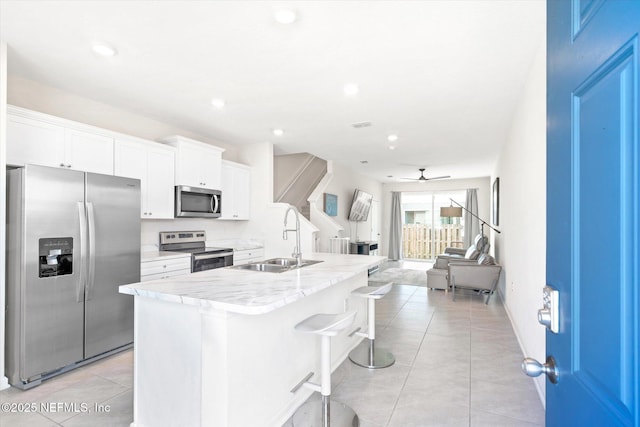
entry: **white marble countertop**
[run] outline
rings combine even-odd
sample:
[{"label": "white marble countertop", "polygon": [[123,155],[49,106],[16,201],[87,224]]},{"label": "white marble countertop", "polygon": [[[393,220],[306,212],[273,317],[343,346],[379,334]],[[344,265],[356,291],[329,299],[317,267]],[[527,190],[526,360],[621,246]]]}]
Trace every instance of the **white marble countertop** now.
[{"label": "white marble countertop", "polygon": [[119,286],[120,293],[178,303],[198,306],[204,309],[215,309],[244,314],[260,314],[269,312],[348,279],[384,262],[387,257],[320,253],[314,253],[303,257],[304,259],[324,261],[320,263],[281,273],[260,272],[229,268],[222,268],[157,280]]},{"label": "white marble countertop", "polygon": [[156,251],[145,251],[141,252],[141,262],[175,258],[190,258],[192,254],[183,252],[159,251],[155,250]]},{"label": "white marble countertop", "polygon": [[243,250],[247,250],[264,248],[264,244],[262,241],[250,239],[227,239],[225,240],[207,240],[207,246],[214,247],[228,247],[232,248],[237,251]]}]

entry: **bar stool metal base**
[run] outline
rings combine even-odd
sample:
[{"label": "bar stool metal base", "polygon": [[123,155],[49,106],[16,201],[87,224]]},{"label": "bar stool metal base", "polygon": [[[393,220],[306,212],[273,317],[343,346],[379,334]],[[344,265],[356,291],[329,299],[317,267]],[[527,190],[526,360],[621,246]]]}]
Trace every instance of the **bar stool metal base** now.
[{"label": "bar stool metal base", "polygon": [[395,363],[395,358],[393,354],[387,350],[375,348],[374,344],[375,340],[370,340],[366,339],[353,350],[349,353],[349,359],[358,366],[365,367],[371,369],[379,369],[389,367]]},{"label": "bar stool metal base", "polygon": [[[292,418],[292,427],[322,427],[322,416],[323,406],[320,402],[320,397],[316,395],[303,404],[294,414]],[[330,400],[330,427],[359,427],[360,424],[358,416],[352,408],[340,402]]]}]

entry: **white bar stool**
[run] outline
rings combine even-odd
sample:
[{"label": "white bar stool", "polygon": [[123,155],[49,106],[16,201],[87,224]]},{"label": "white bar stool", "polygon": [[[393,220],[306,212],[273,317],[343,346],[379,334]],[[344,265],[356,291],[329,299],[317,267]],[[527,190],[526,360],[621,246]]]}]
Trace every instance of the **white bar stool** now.
[{"label": "white bar stool", "polygon": [[375,300],[382,298],[391,290],[393,283],[392,282],[378,286],[366,286],[355,289],[351,295],[368,299],[367,318],[368,329],[367,333],[356,331],[354,334],[368,338],[368,344],[361,344],[349,353],[349,359],[357,365],[368,368],[373,369],[385,368],[391,366],[395,361],[395,357],[387,350],[375,348]]},{"label": "white bar stool", "polygon": [[311,373],[290,391],[295,393],[302,385],[320,393],[322,398],[321,406],[317,405],[317,402],[309,401],[302,405],[294,414],[292,418],[293,427],[307,426],[340,427],[344,426],[355,427],[359,426],[359,418],[351,408],[336,401],[332,412],[330,403],[331,387],[331,337],[352,325],[355,319],[356,311],[336,314],[315,314],[294,326],[297,331],[316,334],[321,336],[321,363],[320,384],[313,383],[307,380],[314,374]]}]

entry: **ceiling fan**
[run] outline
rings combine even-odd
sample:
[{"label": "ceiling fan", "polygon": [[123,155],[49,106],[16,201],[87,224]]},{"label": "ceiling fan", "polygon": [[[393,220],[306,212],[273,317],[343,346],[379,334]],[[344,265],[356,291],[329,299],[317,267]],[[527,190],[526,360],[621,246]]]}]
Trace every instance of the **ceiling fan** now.
[{"label": "ceiling fan", "polygon": [[439,179],[450,178],[450,176],[441,176],[437,177],[427,178],[424,175],[425,168],[420,168],[418,169],[422,175],[418,178],[402,178],[400,179],[414,180],[420,182],[425,182],[431,180],[435,180]]}]

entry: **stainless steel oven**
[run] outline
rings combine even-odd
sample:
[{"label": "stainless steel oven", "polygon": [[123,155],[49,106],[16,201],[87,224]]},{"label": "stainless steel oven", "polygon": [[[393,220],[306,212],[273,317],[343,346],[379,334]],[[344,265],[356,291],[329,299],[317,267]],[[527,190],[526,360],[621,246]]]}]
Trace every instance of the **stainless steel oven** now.
[{"label": "stainless steel oven", "polygon": [[233,249],[229,248],[209,247],[206,246],[206,235],[204,231],[176,231],[174,232],[160,232],[160,242],[159,249],[162,251],[187,252],[191,253],[191,272],[196,272],[229,266],[233,266]]}]

